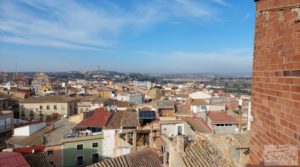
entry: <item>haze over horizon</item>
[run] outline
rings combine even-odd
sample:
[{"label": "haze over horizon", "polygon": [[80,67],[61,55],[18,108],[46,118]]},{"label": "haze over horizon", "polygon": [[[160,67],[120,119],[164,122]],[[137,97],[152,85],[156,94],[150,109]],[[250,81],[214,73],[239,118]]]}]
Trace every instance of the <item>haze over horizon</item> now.
[{"label": "haze over horizon", "polygon": [[247,74],[251,72],[252,65],[255,6],[253,1],[240,1],[220,0],[204,0],[194,1],[190,0],[142,1],[128,1],[124,2],[116,1],[55,1],[23,0],[15,1],[3,0],[0,4],[0,58],[0,71],[16,71],[16,63],[18,71],[39,71],[44,72],[67,71],[81,71],[96,70],[98,65],[105,70],[124,72],[153,73],[198,73]]}]

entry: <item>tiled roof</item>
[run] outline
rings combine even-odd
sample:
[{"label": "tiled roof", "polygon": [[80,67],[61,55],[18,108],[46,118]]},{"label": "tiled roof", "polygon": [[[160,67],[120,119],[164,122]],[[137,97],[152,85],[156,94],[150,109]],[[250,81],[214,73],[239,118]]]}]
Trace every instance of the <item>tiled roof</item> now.
[{"label": "tiled roof", "polygon": [[166,145],[166,144],[163,139],[159,136],[154,138],[154,143],[156,146],[157,147],[161,147]]},{"label": "tiled roof", "polygon": [[40,152],[41,153],[37,153],[29,154],[24,155],[24,157],[28,163],[29,163],[31,167],[52,167],[52,165],[50,165],[50,164],[47,160],[45,154]]},{"label": "tiled roof", "polygon": [[22,100],[21,103],[65,103],[78,100],[77,98],[73,97],[57,96],[44,96],[40,97],[33,97],[26,99]]},{"label": "tiled roof", "polygon": [[19,153],[13,152],[0,152],[0,166],[3,167],[30,167],[30,166],[26,161],[23,156]]},{"label": "tiled roof", "polygon": [[118,111],[114,113],[112,117],[108,122],[106,128],[111,129],[120,129],[122,126],[123,128],[130,127],[137,127],[139,125],[138,116],[137,112],[125,111]]},{"label": "tiled roof", "polygon": [[89,167],[162,167],[162,163],[158,155],[154,150],[148,149],[145,150],[141,151],[114,158],[105,160],[101,162],[88,166]]},{"label": "tiled roof", "polygon": [[190,102],[191,105],[207,105],[208,104],[205,100],[201,99],[191,99]]},{"label": "tiled roof", "polygon": [[233,134],[235,145],[236,148],[245,148],[249,147],[250,141],[250,134],[248,133],[242,133],[240,134]]},{"label": "tiled roof", "polygon": [[204,118],[188,117],[184,117],[183,120],[187,122],[191,127],[194,131],[201,133],[207,133],[212,132],[211,128],[207,125],[203,119]]},{"label": "tiled roof", "polygon": [[208,116],[212,121],[212,123],[217,124],[227,123],[236,124],[238,123],[235,117],[234,117],[230,115],[228,115],[228,113],[224,111],[210,111],[208,112]]},{"label": "tiled roof", "polygon": [[244,155],[247,156],[245,153],[249,147],[250,135],[250,133],[238,133],[236,134],[222,134],[212,135],[208,138],[210,142],[214,143],[224,155],[227,155],[227,160],[231,162],[233,165],[234,166],[241,166],[241,164],[246,164],[247,162],[247,158],[243,158],[239,157],[242,155],[236,153],[239,152],[237,149],[242,149],[242,152],[244,152]]},{"label": "tiled roof", "polygon": [[45,150],[45,146],[41,145],[39,146],[33,146],[20,148],[16,148],[15,147],[14,152],[17,152],[23,154],[30,154],[34,152],[43,152]]},{"label": "tiled roof", "polygon": [[102,107],[100,108],[99,108],[90,116],[77,125],[77,126],[82,127],[104,127],[107,123],[111,115],[111,112],[105,111],[106,110]]},{"label": "tiled roof", "polygon": [[166,100],[161,100],[157,102],[157,107],[160,108],[174,108],[174,103],[172,101]]},{"label": "tiled roof", "polygon": [[183,104],[181,105],[177,105],[176,115],[188,115],[192,116],[193,114],[191,110],[191,106],[187,104]]},{"label": "tiled roof", "polygon": [[185,165],[187,166],[185,167],[221,167],[219,166],[225,167],[229,166],[227,162],[223,157],[222,152],[214,145],[206,141],[202,141],[198,140],[193,142],[188,145],[185,151],[185,153],[182,157]]},{"label": "tiled roof", "polygon": [[106,101],[105,104],[108,105],[114,105],[118,107],[131,107],[134,105],[132,103],[125,101],[119,101],[114,99],[110,99]]}]

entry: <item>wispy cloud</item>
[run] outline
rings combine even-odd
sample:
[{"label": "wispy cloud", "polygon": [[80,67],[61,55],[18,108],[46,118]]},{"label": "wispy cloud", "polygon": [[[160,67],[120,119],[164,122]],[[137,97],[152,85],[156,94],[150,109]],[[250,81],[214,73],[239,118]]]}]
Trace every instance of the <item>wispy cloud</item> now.
[{"label": "wispy cloud", "polygon": [[252,14],[248,13],[242,18],[241,22],[245,22],[247,20],[252,16],[250,15]]},{"label": "wispy cloud", "polygon": [[91,4],[87,1],[59,1],[37,0],[23,0],[15,1],[3,0],[0,6],[0,42],[28,45],[41,46],[46,46],[62,48],[85,49],[99,49],[103,50],[110,49],[117,44],[118,35],[125,29],[132,29],[136,31],[141,31],[162,22],[174,19],[200,19],[217,20],[215,9],[208,5],[200,1],[177,0],[157,1],[156,0],[146,3],[136,2],[131,10],[125,9],[109,1],[98,2],[99,4]]},{"label": "wispy cloud", "polygon": [[[156,56],[158,61],[160,58],[164,59],[157,62],[155,66],[160,66],[160,70],[164,71],[173,72],[184,72],[191,73],[189,72],[195,73],[199,72],[199,73],[203,72],[230,73],[247,73],[251,72],[252,62],[252,53],[251,49],[232,49],[228,50],[214,52],[195,52],[177,51],[166,53],[158,53],[146,51],[136,52],[137,55],[147,56],[151,55],[152,57]],[[173,66],[169,66],[170,63]]]},{"label": "wispy cloud", "polygon": [[220,5],[227,6],[229,6],[229,4],[224,1],[226,0],[211,0],[211,1],[216,3]]}]

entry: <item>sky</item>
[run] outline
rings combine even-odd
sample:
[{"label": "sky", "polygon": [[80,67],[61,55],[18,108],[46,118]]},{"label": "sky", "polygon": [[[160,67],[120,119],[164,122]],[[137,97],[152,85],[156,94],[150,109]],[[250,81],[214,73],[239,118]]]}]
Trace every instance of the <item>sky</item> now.
[{"label": "sky", "polygon": [[77,0],[73,1],[47,0],[0,0],[0,71],[31,71],[46,72],[69,71],[81,71],[96,70],[99,64],[102,70],[110,70],[122,72],[157,73],[209,73],[232,74],[250,74],[252,67],[255,14],[255,3],[251,0],[128,0],[93,0],[85,1]]}]

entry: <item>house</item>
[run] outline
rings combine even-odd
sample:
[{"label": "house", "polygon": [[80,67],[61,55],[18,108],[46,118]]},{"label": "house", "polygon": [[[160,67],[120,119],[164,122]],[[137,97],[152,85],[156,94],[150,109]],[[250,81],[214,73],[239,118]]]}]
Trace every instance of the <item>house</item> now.
[{"label": "house", "polygon": [[109,136],[105,136],[104,141],[103,153],[106,158],[110,158],[123,155],[129,153],[137,148],[137,144],[134,140],[134,134],[136,139],[136,133],[133,133],[139,128],[138,114],[137,112],[129,111],[117,111],[113,113],[111,118],[108,122],[106,127],[104,130],[104,134],[112,134]]},{"label": "house", "polygon": [[207,123],[213,130],[213,131],[215,134],[226,133],[232,133],[237,132],[238,128],[238,123],[237,119],[233,116],[224,111],[209,111],[207,114],[208,118]]},{"label": "house", "polygon": [[202,91],[199,91],[189,94],[189,98],[192,99],[202,99],[207,100],[211,98],[212,97],[210,93]]},{"label": "house", "polygon": [[14,97],[22,99],[25,99],[31,96],[32,94],[31,90],[22,90],[14,89],[10,91],[10,94]]},{"label": "house", "polygon": [[106,99],[102,99],[94,96],[89,96],[82,98],[78,103],[78,113],[87,112],[92,111],[90,110],[94,110],[101,107],[104,107],[104,102],[105,104]]},{"label": "house", "polygon": [[111,113],[107,111],[106,112],[104,108],[100,108],[97,110],[88,117],[74,127],[71,132],[64,136],[63,145],[63,166],[66,167],[80,166],[84,166],[101,161],[102,157],[104,144],[103,145],[104,134],[103,130],[105,127],[109,119],[110,119]]},{"label": "house", "polygon": [[38,95],[44,95],[44,92],[47,92],[50,88],[49,82],[49,78],[47,74],[43,73],[36,73],[33,77],[33,81],[31,83],[31,87],[34,92]]},{"label": "house", "polygon": [[189,124],[191,128],[194,132],[198,134],[202,134],[208,136],[206,135],[212,134],[212,130],[207,124],[203,118],[195,117],[183,117],[182,119]]},{"label": "house", "polygon": [[172,137],[180,135],[190,136],[192,137],[195,135],[190,127],[185,121],[181,120],[164,120],[159,122],[160,125],[161,135],[164,135],[168,137]]},{"label": "house", "polygon": [[133,110],[133,104],[129,102],[125,101],[119,101],[114,99],[110,99],[106,101],[105,104],[104,104],[108,111],[116,111],[116,110],[120,111]]},{"label": "house", "polygon": [[28,123],[18,126],[15,127],[13,132],[13,136],[6,140],[5,143],[7,143],[8,146],[14,148],[26,147],[38,145],[43,145],[44,143],[43,136],[47,133],[51,131],[53,129],[50,127],[46,127],[46,124],[43,122],[28,122]]},{"label": "house", "polygon": [[161,101],[157,101],[156,105],[157,115],[160,117],[170,117],[175,116],[175,106],[173,102],[168,100],[159,100]]},{"label": "house", "polygon": [[113,89],[106,87],[101,87],[99,90],[99,97],[106,98],[112,98]]},{"label": "house", "polygon": [[208,102],[206,100],[202,99],[190,99],[189,102],[191,110],[194,113],[205,113],[207,110]]},{"label": "house", "polygon": [[3,110],[8,110],[12,111],[14,119],[18,119],[20,114],[19,113],[19,99],[16,98],[12,96],[2,95],[0,93],[0,111]]},{"label": "house", "polygon": [[20,101],[20,118],[30,120],[45,120],[46,117],[55,113],[61,115],[59,116],[63,116],[67,117],[71,115],[74,115],[78,113],[78,105],[77,105],[79,100],[77,98],[61,96],[46,96],[44,97],[33,97],[26,99]]},{"label": "house", "polygon": [[179,117],[191,117],[193,116],[193,112],[191,110],[191,106],[187,103],[183,104],[177,104],[176,107],[176,116]]},{"label": "house", "polygon": [[142,96],[141,94],[137,93],[118,93],[116,99],[120,101],[126,101],[130,103],[136,104],[140,104],[143,103]]},{"label": "house", "polygon": [[160,99],[160,98],[162,95],[161,89],[157,88],[150,88],[152,89],[147,89],[145,92],[145,99],[151,100],[150,99],[152,100],[159,99]]},{"label": "house", "polygon": [[[75,120],[74,118],[79,116],[71,116],[71,118],[62,118],[54,123],[53,125],[53,129],[48,133],[44,134],[44,138],[45,154],[47,159],[49,163],[56,167],[62,167],[64,164],[63,160],[64,148],[65,137],[75,126],[78,122],[84,118],[78,118]],[[74,160],[75,162],[75,158],[73,158]]]},{"label": "house", "polygon": [[5,148],[5,140],[6,140],[12,136],[13,132],[14,125],[13,122],[14,122],[13,113],[10,111],[1,111],[0,109],[0,150],[4,148]]}]

